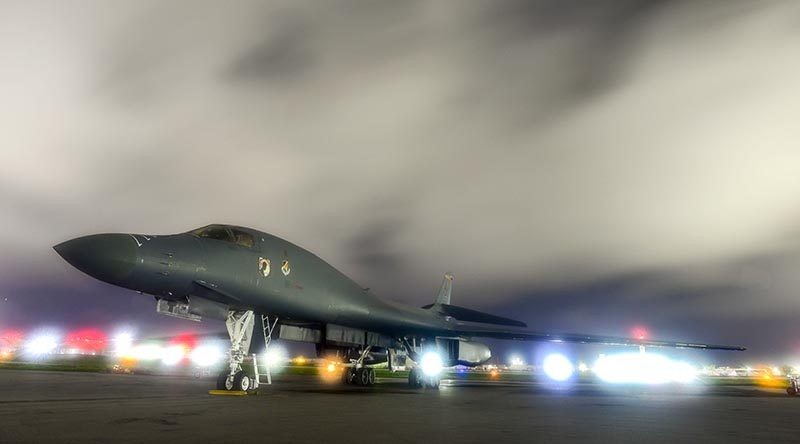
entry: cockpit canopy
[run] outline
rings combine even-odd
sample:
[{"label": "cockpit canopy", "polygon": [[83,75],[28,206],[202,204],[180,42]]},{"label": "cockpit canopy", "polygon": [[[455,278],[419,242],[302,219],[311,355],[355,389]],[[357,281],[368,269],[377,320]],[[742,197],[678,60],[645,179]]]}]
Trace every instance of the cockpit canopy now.
[{"label": "cockpit canopy", "polygon": [[225,225],[210,225],[193,230],[188,233],[199,237],[233,243],[248,248],[253,248],[255,244],[254,236],[252,234],[237,227]]}]

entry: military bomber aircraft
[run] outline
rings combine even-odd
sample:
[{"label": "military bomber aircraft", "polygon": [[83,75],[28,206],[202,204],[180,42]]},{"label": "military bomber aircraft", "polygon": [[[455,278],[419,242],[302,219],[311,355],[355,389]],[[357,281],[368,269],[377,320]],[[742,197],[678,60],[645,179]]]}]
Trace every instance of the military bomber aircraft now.
[{"label": "military bomber aircraft", "polygon": [[155,296],[158,313],[194,320],[206,318],[224,320],[231,340],[227,369],[218,376],[217,388],[221,390],[249,390],[256,383],[241,365],[248,354],[258,314],[267,344],[274,338],[315,343],[319,356],[337,356],[344,361],[343,382],[367,386],[375,383],[375,373],[370,364],[387,361],[390,371],[408,364],[410,386],[438,388],[440,368],[457,365],[478,366],[492,357],[489,348],[473,338],[606,344],[614,345],[669,347],[713,350],[744,350],[743,347],[578,334],[557,334],[532,331],[522,322],[449,304],[453,277],[447,273],[434,304],[418,308],[383,299],[353,281],[316,255],[281,238],[249,228],[217,224],[174,235],[96,234],[67,241],[53,247],[67,262],[90,276],[111,284]]}]

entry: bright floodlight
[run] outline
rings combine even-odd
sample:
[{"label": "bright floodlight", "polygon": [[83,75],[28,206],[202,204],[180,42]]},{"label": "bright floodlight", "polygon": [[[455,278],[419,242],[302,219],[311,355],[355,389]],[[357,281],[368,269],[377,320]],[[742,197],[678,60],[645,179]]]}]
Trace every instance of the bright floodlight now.
[{"label": "bright floodlight", "polygon": [[162,362],[167,365],[174,365],[180,362],[185,356],[185,351],[183,347],[179,345],[174,345],[164,349],[162,356]]},{"label": "bright floodlight", "polygon": [[163,351],[162,347],[156,344],[140,344],[132,349],[131,354],[135,359],[142,360],[144,361],[161,359],[163,355]]},{"label": "bright floodlight", "polygon": [[208,367],[213,365],[219,361],[222,356],[220,349],[212,345],[201,345],[193,350],[189,356],[193,363],[201,367]]},{"label": "bright floodlight", "polygon": [[661,384],[673,382],[684,383],[691,382],[696,377],[696,369],[687,363],[673,361],[661,355],[650,353],[624,353],[602,357],[594,365],[594,373],[603,381],[613,383],[652,384]]},{"label": "bright floodlight", "polygon": [[524,360],[518,355],[512,355],[509,362],[511,366],[518,367],[523,366],[524,364]]},{"label": "bright floodlight", "polygon": [[113,340],[115,353],[119,356],[123,356],[129,354],[133,346],[133,337],[130,333],[126,332],[122,332],[114,336]]},{"label": "bright floodlight", "polygon": [[424,354],[420,361],[420,366],[424,374],[430,376],[434,376],[440,373],[443,368],[443,364],[441,356],[437,353],[432,351]]},{"label": "bright floodlight", "polygon": [[574,365],[562,354],[555,353],[547,356],[544,361],[543,368],[548,377],[556,381],[564,381],[570,378],[574,371]]},{"label": "bright floodlight", "polygon": [[268,349],[264,357],[265,364],[270,367],[279,366],[284,364],[288,359],[286,350],[280,347],[273,345],[271,345]]},{"label": "bright floodlight", "polygon": [[34,355],[41,355],[53,353],[58,346],[58,339],[55,335],[49,334],[42,334],[35,336],[27,343],[26,348],[28,352]]},{"label": "bright floodlight", "polygon": [[682,383],[689,383],[695,380],[697,373],[697,369],[685,362],[676,362],[672,361],[672,378],[673,382]]}]

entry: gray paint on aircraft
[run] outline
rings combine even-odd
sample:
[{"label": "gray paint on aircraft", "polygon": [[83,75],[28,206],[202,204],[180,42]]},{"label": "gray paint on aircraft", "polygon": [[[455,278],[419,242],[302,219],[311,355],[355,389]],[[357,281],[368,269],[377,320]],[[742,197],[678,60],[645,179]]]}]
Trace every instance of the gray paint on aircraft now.
[{"label": "gray paint on aircraft", "polygon": [[[280,317],[283,322],[293,322],[340,325],[398,338],[409,337],[485,337],[501,339],[655,346],[743,351],[743,347],[577,334],[562,334],[538,332],[526,329],[523,323],[443,303],[450,302],[450,281],[446,278],[436,304],[425,308],[412,307],[378,297],[311,252],[283,239],[253,229],[226,225],[212,225],[185,233],[162,236],[151,236],[124,234],[98,234],[70,240],[53,247],[63,258],[80,270],[102,281],[166,299],[185,300],[191,296],[198,296],[229,305],[233,309],[245,309]],[[262,257],[270,260],[272,271],[264,277],[259,264]],[[284,274],[279,268],[287,260],[291,272]]]}]

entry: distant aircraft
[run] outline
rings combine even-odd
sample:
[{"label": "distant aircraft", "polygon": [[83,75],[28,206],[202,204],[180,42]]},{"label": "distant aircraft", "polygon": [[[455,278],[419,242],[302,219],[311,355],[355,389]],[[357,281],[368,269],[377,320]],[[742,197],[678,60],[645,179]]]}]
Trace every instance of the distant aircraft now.
[{"label": "distant aircraft", "polygon": [[65,260],[83,272],[102,281],[155,296],[158,313],[194,320],[205,318],[225,320],[231,343],[228,359],[228,369],[219,375],[216,388],[223,390],[248,390],[255,383],[241,365],[249,351],[257,314],[260,315],[266,344],[273,338],[314,343],[319,356],[337,356],[345,362],[343,382],[367,386],[374,384],[376,372],[367,364],[387,361],[390,371],[408,364],[410,386],[438,388],[440,368],[458,365],[477,366],[491,358],[489,347],[472,339],[478,337],[513,340],[588,343],[615,345],[668,347],[714,350],[745,350],[741,347],[576,334],[558,334],[529,331],[524,323],[450,304],[453,276],[447,273],[434,304],[418,308],[380,298],[358,284],[312,253],[283,239],[253,229],[227,225],[210,225],[185,233],[164,236],[133,234],[97,234],[70,240],[53,247]]}]

